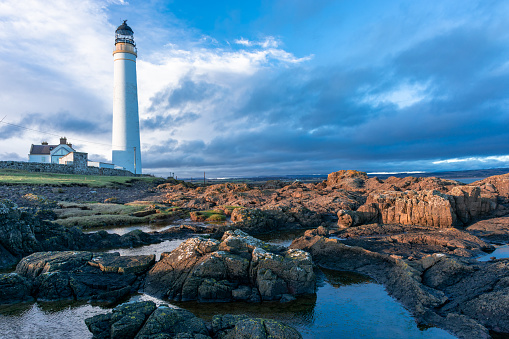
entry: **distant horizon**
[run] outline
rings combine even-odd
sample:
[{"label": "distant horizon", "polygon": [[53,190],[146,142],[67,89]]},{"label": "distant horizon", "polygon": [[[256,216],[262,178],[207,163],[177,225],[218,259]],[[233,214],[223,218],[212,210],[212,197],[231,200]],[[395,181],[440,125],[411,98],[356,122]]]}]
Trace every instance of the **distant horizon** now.
[{"label": "distant horizon", "polygon": [[[405,174],[409,174],[410,176],[413,174],[423,174],[427,175],[438,174],[452,174],[457,173],[459,178],[463,177],[459,174],[463,173],[464,178],[471,178],[486,177],[486,175],[479,175],[479,173],[475,176],[468,176],[468,172],[476,172],[485,171],[509,173],[509,168],[481,168],[479,169],[468,170],[446,171],[438,171],[432,172],[416,171],[404,172],[406,171],[398,172],[364,172],[369,176],[387,176]],[[290,178],[307,177],[326,177],[332,172],[327,173],[319,174],[280,174],[252,176],[240,176],[218,177],[207,177],[206,175],[206,180],[219,180],[238,179],[261,178],[275,178],[286,177]],[[177,177],[180,179],[185,180],[189,180],[198,181],[203,180],[203,176],[196,176],[192,177]]]}]

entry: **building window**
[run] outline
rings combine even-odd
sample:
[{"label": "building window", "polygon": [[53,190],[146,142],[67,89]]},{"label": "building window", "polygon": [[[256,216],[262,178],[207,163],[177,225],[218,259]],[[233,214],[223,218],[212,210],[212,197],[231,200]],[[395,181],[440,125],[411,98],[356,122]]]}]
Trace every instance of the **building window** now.
[{"label": "building window", "polygon": [[46,162],[46,159],[43,155],[41,158],[41,162]]}]

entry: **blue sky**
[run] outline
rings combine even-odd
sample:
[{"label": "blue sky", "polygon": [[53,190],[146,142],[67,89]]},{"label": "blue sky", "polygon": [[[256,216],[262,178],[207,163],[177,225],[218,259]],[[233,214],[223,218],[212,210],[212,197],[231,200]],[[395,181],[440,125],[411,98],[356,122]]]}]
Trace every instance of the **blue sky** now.
[{"label": "blue sky", "polygon": [[172,171],[180,177],[201,176],[205,170],[210,177],[326,173],[342,169],[356,169],[370,172],[387,171],[430,171],[509,167],[509,3],[502,1],[310,1],[288,0],[262,1],[134,1],[92,0],[19,1],[3,0],[0,4],[0,119],[31,130],[0,123],[0,160],[26,160],[30,145],[46,140],[55,144],[60,136],[67,136],[77,150],[89,153],[89,159],[111,161],[111,118],[113,71],[112,52],[115,28],[126,18],[134,31],[139,53],[137,66],[143,166],[145,173],[165,175]]}]

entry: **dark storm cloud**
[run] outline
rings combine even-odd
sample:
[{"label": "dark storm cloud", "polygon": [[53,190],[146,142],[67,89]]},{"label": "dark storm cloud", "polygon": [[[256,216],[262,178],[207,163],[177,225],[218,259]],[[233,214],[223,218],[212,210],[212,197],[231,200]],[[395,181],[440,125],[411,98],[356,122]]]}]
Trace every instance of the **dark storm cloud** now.
[{"label": "dark storm cloud", "polygon": [[[508,39],[478,28],[460,28],[417,43],[376,65],[359,69],[336,66],[308,68],[295,67],[282,71],[255,75],[249,81],[238,107],[225,117],[223,133],[205,144],[197,135],[194,140],[176,144],[165,159],[149,158],[145,165],[156,167],[203,167],[246,170],[250,167],[260,171],[296,169],[330,168],[335,166],[345,166],[370,170],[381,168],[396,168],[402,164],[425,166],[437,159],[507,154],[507,143],[509,139],[509,112],[507,105],[509,74],[506,64],[509,60]],[[166,103],[171,104],[172,95],[179,108],[201,96],[200,84],[192,84],[189,79],[184,82],[180,92],[168,94]],[[405,97],[399,102],[389,94],[398,92],[402,88],[419,88],[415,102],[405,105]],[[236,122],[246,121],[245,125],[256,129],[231,127]],[[216,88],[214,95],[225,97],[228,93]],[[180,114],[186,114],[184,108]]]}]

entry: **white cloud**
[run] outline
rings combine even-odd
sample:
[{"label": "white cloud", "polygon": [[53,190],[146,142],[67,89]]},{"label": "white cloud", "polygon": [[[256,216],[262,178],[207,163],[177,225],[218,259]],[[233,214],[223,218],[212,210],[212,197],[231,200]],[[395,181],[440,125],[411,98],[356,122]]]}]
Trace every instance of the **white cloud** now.
[{"label": "white cloud", "polygon": [[477,157],[455,158],[440,160],[432,162],[434,165],[449,164],[463,163],[476,164],[482,165],[483,164],[497,164],[505,166],[509,166],[509,155],[505,155],[501,156],[497,156]]},{"label": "white cloud", "polygon": [[417,83],[411,84],[404,82],[397,87],[383,93],[371,94],[366,95],[361,101],[363,103],[367,103],[373,106],[377,106],[381,104],[395,104],[400,109],[411,106],[426,99],[428,96],[427,90],[431,86],[427,83]]}]

